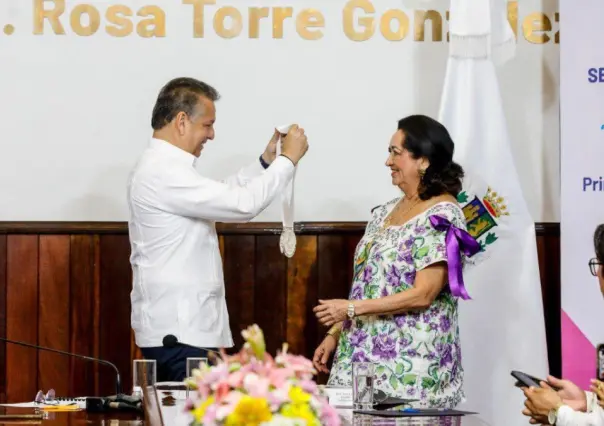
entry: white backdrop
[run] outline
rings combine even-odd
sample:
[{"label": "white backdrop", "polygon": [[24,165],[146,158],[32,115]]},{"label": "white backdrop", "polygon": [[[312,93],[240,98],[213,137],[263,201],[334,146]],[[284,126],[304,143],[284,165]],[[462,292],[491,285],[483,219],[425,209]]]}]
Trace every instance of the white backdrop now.
[{"label": "white backdrop", "polygon": [[585,387],[589,386],[591,378],[596,377],[596,346],[604,341],[604,303],[596,277],[591,275],[588,268],[589,259],[595,257],[593,245],[593,234],[597,225],[604,222],[604,187],[602,183],[604,148],[604,67],[604,52],[600,46],[604,38],[602,19],[604,15],[604,5],[601,0],[586,0],[581,2],[582,10],[575,9],[573,0],[561,0],[561,8],[564,15],[565,40],[561,55],[561,93],[563,102],[561,106],[561,130],[562,220],[561,227],[562,317],[563,375]]},{"label": "white backdrop", "polygon": [[[0,11],[0,113],[2,119],[0,147],[0,220],[47,220],[120,221],[128,219],[125,192],[127,174],[150,137],[150,115],[158,90],[169,78],[185,75],[200,78],[220,90],[216,139],[207,145],[197,167],[204,173],[218,179],[261,154],[274,126],[295,120],[306,129],[311,146],[307,157],[301,162],[296,182],[296,221],[328,221],[367,220],[370,208],[395,196],[385,164],[388,142],[399,118],[417,112],[437,117],[447,53],[446,32],[447,1],[437,2],[436,15],[442,17],[442,41],[433,41],[430,21],[425,26],[426,41],[414,41],[414,11],[406,7],[403,0],[364,1],[377,9],[373,15],[355,9],[354,28],[360,32],[359,18],[371,16],[377,21],[374,35],[368,41],[352,41],[345,33],[343,9],[349,4],[345,0],[284,2],[277,0],[257,0],[251,7],[292,6],[294,18],[284,20],[282,38],[271,37],[273,9],[259,24],[259,38],[249,38],[249,1],[232,0],[204,6],[204,37],[194,37],[193,6],[176,0],[154,0],[165,16],[165,36],[146,38],[137,33],[138,10],[147,4],[140,0],[126,1],[132,12],[133,32],[118,38],[106,16],[118,11],[119,0],[88,0],[88,7],[75,1],[1,0]],[[528,0],[517,5],[518,50],[516,59],[502,70],[502,86],[514,152],[526,198],[536,221],[559,221],[558,132],[558,46],[555,42],[557,2]],[[379,16],[393,7],[406,12],[411,26],[404,41],[387,41],[380,31]],[[244,18],[240,36],[228,39],[218,35],[212,24],[216,11],[223,6],[233,6]],[[324,16],[323,38],[305,41],[296,30],[296,15],[309,7]],[[99,30],[89,36],[78,35],[77,15],[81,10],[98,11]],[[58,36],[59,26],[47,19],[37,28],[34,18],[64,3],[65,11],[57,18],[66,33]],[[280,220],[279,203],[274,203],[257,220]],[[550,38],[542,44],[533,42],[541,33]],[[80,27],[89,27],[88,15],[84,14]]]}]

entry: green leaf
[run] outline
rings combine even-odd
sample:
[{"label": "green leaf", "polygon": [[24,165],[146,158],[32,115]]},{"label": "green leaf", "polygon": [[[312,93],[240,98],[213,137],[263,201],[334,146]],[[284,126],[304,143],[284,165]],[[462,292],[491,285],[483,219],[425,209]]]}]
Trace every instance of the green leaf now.
[{"label": "green leaf", "polygon": [[402,379],[404,385],[415,385],[415,384],[417,380],[417,375],[413,374],[405,374]]},{"label": "green leaf", "polygon": [[423,247],[417,250],[416,249],[415,256],[413,256],[417,259],[421,259],[421,258],[426,256],[427,255],[429,251],[429,247],[427,246],[425,247]]},{"label": "green leaf", "polygon": [[468,198],[467,193],[464,191],[458,194],[457,199],[457,200],[459,203],[463,203],[467,202]]},{"label": "green leaf", "polygon": [[422,388],[425,389],[430,389],[434,387],[436,383],[432,378],[428,377],[424,377],[423,379],[422,377]]},{"label": "green leaf", "polygon": [[378,366],[376,370],[376,374],[379,375],[383,374],[385,371],[385,367],[383,366]]},{"label": "green leaf", "polygon": [[397,364],[396,369],[396,373],[399,377],[400,376],[404,373],[404,366],[401,364]]},{"label": "green leaf", "polygon": [[395,375],[391,375],[389,380],[390,384],[395,391],[398,387],[398,383],[399,384],[397,379]]},{"label": "green leaf", "polygon": [[484,243],[485,242],[480,241],[480,251],[483,252],[485,251],[486,247]]},{"label": "green leaf", "polygon": [[493,233],[488,233],[485,239],[486,244],[488,245],[493,243],[499,238]]}]

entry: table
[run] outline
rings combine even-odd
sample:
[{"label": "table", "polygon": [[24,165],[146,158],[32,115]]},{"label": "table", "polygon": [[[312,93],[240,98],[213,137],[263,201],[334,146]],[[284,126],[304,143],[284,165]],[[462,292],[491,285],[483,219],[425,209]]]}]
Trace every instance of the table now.
[{"label": "table", "polygon": [[[125,412],[101,413],[89,413],[85,411],[75,412],[46,412],[44,420],[17,421],[0,419],[0,426],[11,426],[29,424],[35,424],[47,426],[150,426],[142,414]],[[475,426],[489,426],[475,416],[451,417],[430,417],[386,418],[382,417],[353,414],[351,410],[339,410],[343,419],[343,426]],[[177,394],[175,402],[166,404],[165,396],[174,394],[174,392],[157,391],[161,404],[161,411],[166,426],[188,426],[186,418],[182,413],[184,405],[184,398]],[[34,414],[37,409],[30,408],[0,407],[0,414]]]}]

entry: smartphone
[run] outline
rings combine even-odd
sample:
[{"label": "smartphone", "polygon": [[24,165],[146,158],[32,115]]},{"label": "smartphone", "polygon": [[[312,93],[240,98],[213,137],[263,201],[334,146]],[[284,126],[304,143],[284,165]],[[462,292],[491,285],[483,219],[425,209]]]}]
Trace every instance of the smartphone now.
[{"label": "smartphone", "polygon": [[537,387],[537,388],[541,387],[540,382],[545,380],[543,380],[519,371],[512,371],[511,374],[513,377],[517,379],[515,386],[520,387]]},{"label": "smartphone", "polygon": [[604,344],[599,344],[596,349],[597,353],[597,367],[596,376],[598,380],[603,381],[604,381]]}]

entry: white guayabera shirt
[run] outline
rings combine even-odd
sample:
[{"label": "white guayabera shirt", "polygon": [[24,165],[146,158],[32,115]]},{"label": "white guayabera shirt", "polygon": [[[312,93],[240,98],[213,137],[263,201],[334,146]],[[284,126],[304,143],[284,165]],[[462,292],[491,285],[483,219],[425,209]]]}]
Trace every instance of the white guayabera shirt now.
[{"label": "white guayabera shirt", "polygon": [[233,343],[226,304],[223,271],[215,222],[240,222],[249,221],[263,211],[291,180],[295,167],[288,158],[279,155],[265,171],[258,160],[224,181],[217,181],[201,176],[194,167],[196,157],[163,140],[152,139],[130,176],[128,185],[129,225],[133,278],[131,323],[138,347],[153,347],[162,346],[163,337],[169,334],[175,335],[179,342],[202,347],[232,347]]}]

